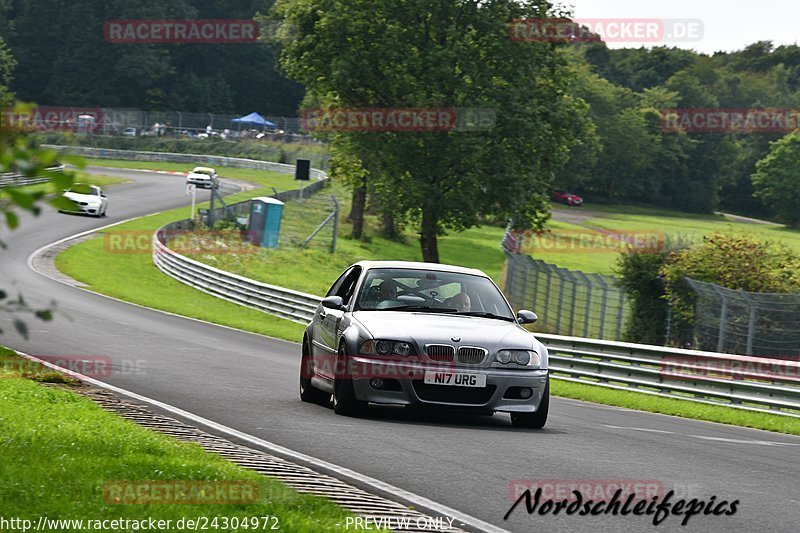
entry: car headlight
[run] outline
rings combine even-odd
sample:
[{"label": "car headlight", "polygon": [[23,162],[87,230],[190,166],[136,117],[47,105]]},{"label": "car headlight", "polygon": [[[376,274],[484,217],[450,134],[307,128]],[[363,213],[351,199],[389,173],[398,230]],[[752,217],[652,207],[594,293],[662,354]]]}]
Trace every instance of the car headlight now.
[{"label": "car headlight", "polygon": [[522,350],[505,349],[497,351],[496,355],[496,361],[505,365],[513,363],[519,366],[527,366],[535,368],[539,368],[541,365],[541,361],[537,352],[530,350]]},{"label": "car headlight", "polygon": [[411,355],[413,351],[411,344],[407,342],[384,340],[367,340],[361,346],[360,353],[366,355],[379,355],[384,356],[393,355],[397,355],[404,357]]}]

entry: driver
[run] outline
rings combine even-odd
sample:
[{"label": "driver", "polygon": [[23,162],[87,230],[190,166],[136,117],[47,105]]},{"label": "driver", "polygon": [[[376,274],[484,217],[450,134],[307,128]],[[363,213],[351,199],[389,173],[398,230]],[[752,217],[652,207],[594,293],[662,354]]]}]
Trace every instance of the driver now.
[{"label": "driver", "polygon": [[396,286],[392,281],[388,280],[384,280],[378,287],[378,301],[395,300],[397,296],[397,290]]},{"label": "driver", "polygon": [[458,312],[469,312],[471,308],[471,302],[469,297],[465,292],[461,292],[453,297],[452,301],[452,305],[456,308]]}]

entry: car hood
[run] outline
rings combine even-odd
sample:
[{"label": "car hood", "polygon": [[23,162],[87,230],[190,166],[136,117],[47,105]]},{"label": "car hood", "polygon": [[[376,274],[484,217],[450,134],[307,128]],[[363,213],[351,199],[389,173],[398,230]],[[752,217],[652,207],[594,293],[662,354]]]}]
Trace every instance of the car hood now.
[{"label": "car hood", "polygon": [[96,202],[100,202],[101,198],[95,195],[89,194],[82,194],[74,192],[64,192],[63,196],[75,202],[85,202],[89,203]]},{"label": "car hood", "polygon": [[208,180],[212,180],[211,176],[207,175],[208,174],[194,173],[188,173],[187,177],[195,179]]},{"label": "car hood", "polygon": [[[434,343],[454,344],[460,346],[477,346],[486,348],[491,351],[503,348],[538,349],[538,342],[532,334],[514,322],[478,317],[459,316],[442,314],[390,311],[358,311],[353,314],[353,318],[360,323],[367,334],[376,339],[399,340],[412,340],[422,349],[425,344]],[[453,341],[454,337],[461,340]]]}]

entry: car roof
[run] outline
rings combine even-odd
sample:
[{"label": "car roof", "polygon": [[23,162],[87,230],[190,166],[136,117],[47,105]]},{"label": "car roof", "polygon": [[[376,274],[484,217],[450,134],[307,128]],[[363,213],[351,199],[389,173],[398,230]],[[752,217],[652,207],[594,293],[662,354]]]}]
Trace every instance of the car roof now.
[{"label": "car roof", "polygon": [[195,167],[192,172],[203,171],[207,171],[214,172],[216,171],[212,168],[208,167],[203,167],[197,166],[199,167]]},{"label": "car roof", "polygon": [[420,270],[432,270],[446,272],[459,273],[488,277],[485,273],[477,269],[437,263],[402,261],[361,261],[352,266],[360,266],[366,270],[388,268],[402,268]]}]

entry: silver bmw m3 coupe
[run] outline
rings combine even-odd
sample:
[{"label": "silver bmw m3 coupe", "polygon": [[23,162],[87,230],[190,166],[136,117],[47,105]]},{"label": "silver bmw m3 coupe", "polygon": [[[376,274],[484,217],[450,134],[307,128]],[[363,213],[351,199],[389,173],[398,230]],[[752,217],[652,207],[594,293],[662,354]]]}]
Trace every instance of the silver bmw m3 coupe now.
[{"label": "silver bmw m3 coupe", "polygon": [[326,404],[332,400],[336,414],[358,415],[370,404],[387,404],[435,408],[471,410],[484,413],[509,412],[514,426],[541,428],[546,424],[549,406],[548,350],[522,324],[534,322],[537,318],[533,312],[522,310],[515,314],[500,290],[488,276],[479,270],[431,263],[363,261],[352,265],[334,283],[317,309],[304,334],[300,375],[300,396],[303,401]]}]

